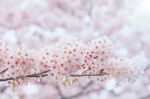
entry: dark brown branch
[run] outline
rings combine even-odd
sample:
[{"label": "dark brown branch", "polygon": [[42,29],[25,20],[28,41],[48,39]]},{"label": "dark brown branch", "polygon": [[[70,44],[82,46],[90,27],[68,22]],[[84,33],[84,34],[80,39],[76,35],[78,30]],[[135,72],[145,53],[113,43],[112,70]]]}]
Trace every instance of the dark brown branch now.
[{"label": "dark brown branch", "polygon": [[21,78],[28,78],[32,77],[30,78],[35,77],[44,77],[49,75],[47,73],[51,70],[45,70],[47,71],[43,71],[39,73],[30,74],[26,75],[20,75],[16,77],[14,77],[2,78],[0,79],[0,83],[2,81],[6,81],[13,80]]},{"label": "dark brown branch", "polygon": [[[44,77],[49,75],[47,73],[51,71],[49,70],[45,70],[47,71],[43,71],[38,73],[29,74],[25,75],[19,75],[15,77],[1,78],[0,77],[0,82],[5,81],[13,80],[21,78],[31,78]],[[109,74],[105,72],[101,72],[98,74],[71,74],[68,76],[73,77],[85,77],[96,76],[100,76],[107,75]],[[6,69],[1,72],[0,71],[1,74],[7,71],[8,69],[9,68]],[[53,75],[55,74],[50,74]],[[65,74],[64,73],[64,75],[65,75]],[[66,74],[66,76],[67,76],[67,75]]]},{"label": "dark brown branch", "polygon": [[8,70],[8,68],[5,69],[0,72],[0,74],[2,74]]},{"label": "dark brown branch", "polygon": [[109,75],[109,73],[101,72],[103,73],[95,74],[72,74],[69,76],[74,77],[83,77],[88,76],[86,77],[94,76],[98,76]]}]

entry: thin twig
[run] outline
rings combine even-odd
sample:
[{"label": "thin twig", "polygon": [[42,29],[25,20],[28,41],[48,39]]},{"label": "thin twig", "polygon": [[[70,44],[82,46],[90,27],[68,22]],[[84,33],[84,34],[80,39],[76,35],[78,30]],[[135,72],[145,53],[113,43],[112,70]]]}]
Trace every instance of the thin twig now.
[{"label": "thin twig", "polygon": [[[47,71],[43,71],[38,73],[29,74],[25,75],[19,75],[15,77],[1,78],[0,77],[0,82],[5,81],[13,80],[21,78],[31,78],[44,77],[49,75],[47,73],[51,71],[49,70],[45,70]],[[99,76],[108,75],[108,73],[104,72],[102,72],[98,74],[71,74],[68,76],[73,77],[86,77],[95,76]],[[6,69],[1,72],[0,73],[3,73],[7,71],[8,69],[9,68]],[[68,75],[63,74],[66,76]],[[55,74],[50,74],[53,75]]]},{"label": "thin twig", "polygon": [[2,78],[0,79],[0,83],[1,81],[5,81],[14,80],[20,78],[28,78],[32,77],[30,78],[35,77],[44,77],[49,75],[45,73],[47,73],[51,70],[45,70],[47,71],[43,71],[39,73],[30,74],[26,75],[20,75],[16,77],[14,77]]},{"label": "thin twig", "polygon": [[0,74],[2,74],[8,70],[8,68],[5,69],[0,72]]},{"label": "thin twig", "polygon": [[87,77],[94,76],[98,76],[109,75],[109,73],[101,72],[103,73],[95,74],[72,74],[69,76],[74,77],[82,77],[89,76]]}]

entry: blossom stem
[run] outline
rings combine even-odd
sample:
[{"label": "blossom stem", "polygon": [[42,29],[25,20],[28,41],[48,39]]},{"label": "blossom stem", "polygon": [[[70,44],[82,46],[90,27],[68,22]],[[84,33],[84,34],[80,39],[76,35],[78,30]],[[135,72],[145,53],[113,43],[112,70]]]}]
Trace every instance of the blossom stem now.
[{"label": "blossom stem", "polygon": [[30,78],[35,77],[44,77],[49,75],[47,73],[51,70],[45,70],[47,71],[43,71],[39,73],[30,74],[26,75],[20,75],[15,77],[11,77],[5,78],[0,79],[0,82],[5,81],[14,80],[20,78],[28,78],[32,77]]},{"label": "blossom stem", "polygon": [[102,72],[104,73],[94,74],[72,74],[69,76],[74,77],[85,77],[88,76],[86,77],[93,76],[99,76],[108,75],[110,73]]},{"label": "blossom stem", "polygon": [[8,70],[8,68],[5,69],[0,72],[0,74],[2,74]]},{"label": "blossom stem", "polygon": [[[38,73],[29,74],[25,75],[20,75],[15,77],[1,78],[0,77],[0,82],[5,81],[13,80],[21,78],[32,78],[43,77],[48,76],[48,72],[50,72],[50,70],[45,70],[47,71],[43,71]],[[71,74],[68,76],[73,77],[86,77],[95,76],[99,76],[108,75],[108,73],[104,72],[102,72],[98,74]],[[50,75],[55,75],[53,74],[52,74]],[[2,73],[4,72],[3,70]],[[7,70],[8,70],[8,69],[7,68]],[[6,71],[6,70],[5,69],[5,71]]]}]

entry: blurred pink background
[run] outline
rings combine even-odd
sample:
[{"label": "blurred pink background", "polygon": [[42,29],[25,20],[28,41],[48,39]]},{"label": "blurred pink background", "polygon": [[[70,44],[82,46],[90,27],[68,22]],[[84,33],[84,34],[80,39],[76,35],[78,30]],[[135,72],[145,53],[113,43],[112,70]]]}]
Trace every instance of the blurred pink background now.
[{"label": "blurred pink background", "polygon": [[[150,57],[150,18],[150,0],[0,0],[0,40],[4,40],[8,44],[13,47],[23,44],[28,48],[32,48],[37,49],[49,45],[53,44],[57,42],[63,38],[70,38],[74,37],[84,41],[88,42],[92,40],[103,36],[107,36],[111,40],[115,46],[117,50],[116,54],[124,56],[133,56],[137,54],[142,54],[149,59]],[[133,84],[126,85],[118,87],[115,85],[113,80],[107,83],[102,86],[90,84],[87,88],[81,88],[84,86],[74,86],[65,88],[59,85],[60,89],[53,84],[47,83],[36,84],[30,83],[24,86],[21,86],[14,91],[12,88],[4,86],[3,83],[0,83],[0,99],[150,99],[150,71],[149,67],[147,67],[143,76],[139,79]],[[78,96],[78,92],[80,93]]]}]

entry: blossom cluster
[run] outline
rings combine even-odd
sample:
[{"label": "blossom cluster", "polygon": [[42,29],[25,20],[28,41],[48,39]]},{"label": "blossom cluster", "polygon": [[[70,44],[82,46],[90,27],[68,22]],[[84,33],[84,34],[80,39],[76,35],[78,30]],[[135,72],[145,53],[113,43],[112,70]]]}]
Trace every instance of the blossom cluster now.
[{"label": "blossom cluster", "polygon": [[3,81],[3,78],[9,78],[14,77],[8,82],[10,83],[14,82],[14,79],[18,83],[22,83],[28,81],[35,81],[38,79],[35,79],[30,76],[23,76],[26,75],[30,75],[34,74],[41,73],[40,78],[40,79],[44,78],[43,74],[40,72],[46,71],[47,79],[59,81],[65,84],[69,84],[69,85],[75,82],[79,82],[84,79],[85,81],[88,80],[94,80],[95,82],[99,81],[100,82],[104,82],[108,80],[109,79],[113,79],[114,77],[118,83],[123,82],[134,81],[143,71],[146,65],[146,60],[141,56],[131,58],[125,57],[120,57],[114,54],[114,48],[110,40],[106,37],[102,37],[100,38],[92,41],[87,43],[87,42],[80,41],[76,39],[72,39],[72,38],[64,40],[63,39],[58,42],[58,43],[39,49],[26,49],[24,45],[12,48],[11,48],[2,42],[0,44],[0,69],[1,71],[7,69],[4,73],[1,74],[1,81]]}]

